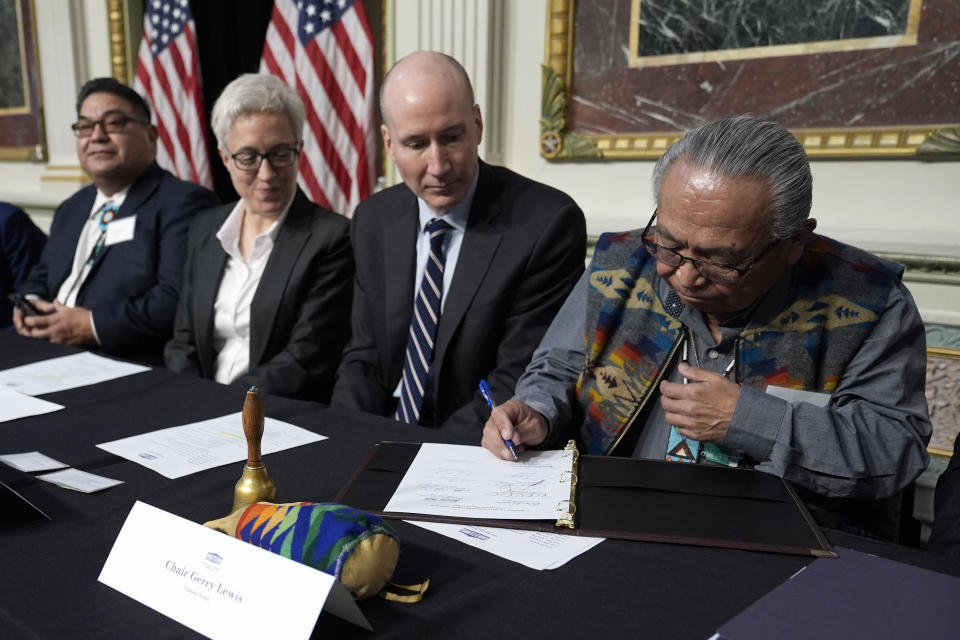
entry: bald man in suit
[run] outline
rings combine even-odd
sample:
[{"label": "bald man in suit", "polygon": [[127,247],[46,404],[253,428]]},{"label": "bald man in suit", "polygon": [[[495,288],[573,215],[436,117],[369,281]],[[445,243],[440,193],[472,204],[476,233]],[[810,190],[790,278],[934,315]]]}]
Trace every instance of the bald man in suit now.
[{"label": "bald man in suit", "polygon": [[[359,205],[350,228],[357,266],[351,338],[340,367],[332,404],[459,432],[475,443],[489,411],[477,390],[479,380],[488,379],[495,397],[508,398],[539,340],[584,268],[585,220],[577,204],[564,193],[477,159],[484,124],[466,73],[454,59],[434,52],[417,52],[398,62],[387,75],[381,91],[382,133],[386,149],[404,182],[380,192]],[[415,398],[418,409],[406,416],[398,415],[398,399],[422,383],[403,376],[411,351],[415,302],[424,281],[431,251],[427,225],[436,218],[449,223],[441,248],[443,260],[441,300],[432,348],[418,353],[429,369]]]}]

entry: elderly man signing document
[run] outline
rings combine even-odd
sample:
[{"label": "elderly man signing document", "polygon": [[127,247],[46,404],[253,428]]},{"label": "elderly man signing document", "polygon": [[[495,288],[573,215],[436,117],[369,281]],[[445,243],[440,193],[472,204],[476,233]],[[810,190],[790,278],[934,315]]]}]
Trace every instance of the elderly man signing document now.
[{"label": "elderly man signing document", "polygon": [[794,481],[816,516],[826,525],[893,536],[900,492],[925,469],[931,425],[923,392],[925,363],[923,326],[912,298],[900,280],[902,267],[813,233],[816,223],[808,217],[812,200],[812,177],[804,148],[794,136],[775,123],[746,116],[713,122],[689,132],[660,158],[653,172],[656,208],[643,230],[601,236],[591,264],[548,331],[517,386],[515,397],[494,411],[484,430],[483,446],[509,460],[505,439],[527,446],[555,446],[574,436],[589,453],[665,459],[681,462],[753,467]]}]

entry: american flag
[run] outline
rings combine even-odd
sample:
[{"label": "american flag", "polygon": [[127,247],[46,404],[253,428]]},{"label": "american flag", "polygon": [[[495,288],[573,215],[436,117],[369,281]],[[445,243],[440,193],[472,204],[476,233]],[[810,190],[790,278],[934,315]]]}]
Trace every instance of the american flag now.
[{"label": "american flag", "polygon": [[373,111],[373,39],[362,3],[354,0],[276,0],[268,29],[259,71],[278,76],[297,91],[307,108],[303,153],[300,158],[299,184],[312,200],[335,211],[349,215],[360,201],[370,195],[375,177],[374,164],[377,144]]},{"label": "american flag", "polygon": [[147,0],[143,39],[140,47],[134,88],[150,103],[153,111],[153,119],[158,129],[157,163],[181,178],[212,188],[213,184],[208,159],[207,135],[196,43],[196,33],[188,0]]}]

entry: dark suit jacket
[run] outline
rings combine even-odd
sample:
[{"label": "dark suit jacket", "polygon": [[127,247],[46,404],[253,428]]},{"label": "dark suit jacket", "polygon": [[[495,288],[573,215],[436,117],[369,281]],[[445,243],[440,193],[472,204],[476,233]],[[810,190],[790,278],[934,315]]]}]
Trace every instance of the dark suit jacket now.
[{"label": "dark suit jacket", "polygon": [[[134,236],[132,240],[106,246],[97,256],[90,272],[78,292],[77,305],[91,310],[100,347],[104,352],[153,364],[161,364],[163,346],[171,335],[181,283],[189,223],[197,211],[215,205],[218,199],[212,192],[195,184],[180,180],[153,163],[133,182],[117,215],[117,219],[136,216]],[[90,185],[82,189],[61,204],[55,212],[49,239],[40,260],[20,291],[25,294],[35,294],[46,300],[52,300],[71,271],[77,243],[96,196],[96,186]]]},{"label": "dark suit jacket", "polygon": [[27,214],[20,208],[6,203],[0,203],[0,328],[8,328],[12,323],[13,304],[7,299],[9,294],[21,289],[35,263],[39,261],[47,236],[35,225]]},{"label": "dark suit jacket", "polygon": [[948,555],[955,561],[960,562],[960,436],[955,441],[953,455],[947,468],[939,478],[936,488],[935,497],[934,520],[928,546],[931,551]]},{"label": "dark suit jacket", "polygon": [[[489,412],[476,389],[480,379],[487,378],[495,398],[502,402],[513,396],[515,384],[554,316],[583,271],[585,254],[585,220],[582,212],[568,195],[507,170],[480,162],[478,182],[454,274],[439,323],[433,362],[425,391],[420,424],[460,431],[468,441],[478,441]],[[357,265],[352,321],[353,333],[338,373],[332,404],[388,416],[396,412],[393,394],[401,376],[413,308],[418,207],[415,195],[403,184],[384,190],[360,204],[352,220],[351,233]]]},{"label": "dark suit jacket", "polygon": [[[275,243],[251,303],[249,371],[234,383],[248,387],[255,384],[264,392],[328,402],[333,385],[335,372],[349,335],[349,317],[354,269],[346,219],[313,203],[298,189]],[[213,347],[214,304],[229,257],[215,235],[236,203],[201,212],[191,225],[182,296],[178,308],[173,339],[166,346],[165,359],[169,369],[213,378],[217,354]]]}]

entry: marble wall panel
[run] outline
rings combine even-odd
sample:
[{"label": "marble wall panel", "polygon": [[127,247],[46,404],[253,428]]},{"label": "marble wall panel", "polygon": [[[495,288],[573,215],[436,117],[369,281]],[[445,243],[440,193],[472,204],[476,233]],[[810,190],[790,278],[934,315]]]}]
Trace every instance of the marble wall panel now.
[{"label": "marble wall panel", "polygon": [[[614,134],[636,132],[667,132],[683,130],[715,118],[744,113],[773,118],[791,129],[941,125],[960,122],[960,5],[956,0],[874,0],[857,3],[838,1],[844,5],[862,4],[866,13],[854,15],[850,24],[833,25],[834,35],[853,29],[851,36],[870,22],[870,8],[876,23],[889,22],[888,36],[899,37],[899,45],[857,49],[859,40],[828,41],[835,50],[816,51],[825,41],[785,45],[812,48],[789,55],[631,67],[630,61],[640,45],[630,39],[631,12],[646,6],[724,6],[723,12],[738,10],[749,12],[764,4],[767,24],[773,25],[770,11],[805,5],[838,4],[827,0],[776,3],[745,0],[679,2],[675,0],[596,0],[576,4],[574,19],[573,77],[567,108],[567,130],[582,134]],[[774,36],[760,33],[750,42],[735,34],[727,44],[730,52]],[[902,15],[906,7],[915,11],[916,25],[905,24]],[[826,24],[807,38],[827,37]],[[660,34],[661,46],[677,38]],[[763,23],[754,15],[750,25],[762,27]],[[723,14],[725,20],[736,22],[736,14]],[[789,13],[775,19],[789,23]],[[808,32],[813,17],[805,16]]]},{"label": "marble wall panel", "polygon": [[649,56],[776,46],[827,41],[837,41],[907,34],[910,29],[908,22],[911,6],[920,7],[919,0],[881,0],[833,1],[783,0],[773,3],[766,0],[687,0],[683,2],[672,0],[640,0],[637,8],[638,18],[631,26],[640,29],[637,52],[639,56]]},{"label": "marble wall panel", "polygon": [[955,439],[960,431],[960,351],[944,349],[930,348],[928,352],[925,393],[934,430],[929,445],[931,450],[947,456],[952,453]]}]

